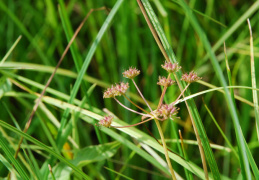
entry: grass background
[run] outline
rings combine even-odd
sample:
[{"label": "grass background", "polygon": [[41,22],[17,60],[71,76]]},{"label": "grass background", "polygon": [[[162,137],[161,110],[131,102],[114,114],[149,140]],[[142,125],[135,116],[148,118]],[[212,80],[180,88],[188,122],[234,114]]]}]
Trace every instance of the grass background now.
[{"label": "grass background", "polygon": [[[154,160],[154,153],[149,154],[139,147],[144,146],[146,129],[142,126],[137,127],[138,131],[134,128],[134,139],[125,132],[114,129],[99,129],[94,126],[100,116],[106,114],[101,110],[105,108],[126,123],[131,124],[139,122],[141,117],[135,115],[119,106],[112,100],[103,100],[102,96],[104,89],[115,82],[124,81],[121,73],[131,65],[141,70],[141,75],[135,78],[145,97],[154,105],[158,103],[161,90],[156,84],[159,75],[166,75],[165,71],[161,68],[161,64],[165,61],[140,11],[136,1],[97,1],[37,1],[26,1],[6,1],[0,2],[0,55],[1,59],[5,56],[19,36],[23,36],[6,60],[0,65],[1,79],[0,87],[1,107],[0,119],[5,123],[13,126],[17,129],[23,129],[33,108],[35,97],[34,92],[40,93],[48,78],[56,65],[73,33],[88,12],[93,8],[107,7],[110,14],[118,8],[113,17],[107,22],[108,11],[104,10],[92,13],[81,30],[61,66],[61,70],[56,74],[50,86],[51,90],[46,95],[54,98],[44,100],[44,104],[40,106],[27,133],[29,138],[33,137],[48,146],[51,151],[64,156],[66,160],[75,164],[79,171],[87,173],[88,178],[105,179],[114,179],[119,176],[104,168],[105,166],[133,179],[163,179],[169,176],[165,169],[154,164],[162,164],[162,160]],[[227,52],[231,74],[231,83],[235,85],[251,87],[251,80],[249,30],[247,25],[246,18],[250,18],[253,33],[255,64],[255,76],[258,80],[258,18],[258,3],[253,1],[200,1],[190,0],[187,5],[192,9],[192,16],[196,16],[200,26],[205,33],[214,51],[219,64],[226,80],[228,79],[223,46],[223,41],[226,40]],[[189,20],[185,10],[177,2],[165,0],[161,1],[155,0],[150,2],[162,26],[166,37],[173,49],[177,60],[182,67],[183,72],[194,70],[209,84],[220,87],[221,85],[208,55],[208,51],[193,25]],[[210,143],[216,144],[221,147],[212,150],[222,178],[228,177],[232,179],[242,178],[240,171],[240,163],[233,153],[226,150],[229,146],[221,135],[202,101],[204,100],[214,117],[233,147],[237,150],[237,140],[229,109],[223,94],[217,91],[213,91],[194,98],[201,119]],[[48,163],[57,168],[53,171],[55,177],[59,178],[59,172],[66,172],[75,178],[81,178],[77,173],[70,174],[69,165],[63,162],[60,157],[56,157],[38,144],[24,141],[18,161],[11,160],[21,135],[13,130],[1,128],[1,157],[0,172],[1,177],[6,177],[9,171],[18,172],[21,177],[36,178],[42,179],[48,176],[49,171],[46,167]],[[185,103],[179,103],[179,119],[173,122],[169,120],[162,123],[165,136],[170,141],[177,139],[175,131],[181,129],[184,139],[189,140],[185,144],[185,150],[190,160],[197,168],[194,179],[201,178],[197,172],[201,169],[201,160],[197,145],[191,144],[196,141],[189,115]],[[60,131],[57,124],[62,121],[63,109],[72,107],[66,106],[57,100],[66,102],[74,92],[74,84],[78,78],[77,74],[85,61],[89,63],[86,67],[86,72],[76,97],[79,100],[86,99],[85,112],[86,116],[78,115],[73,110],[67,121],[72,123],[71,138],[79,147],[67,140],[64,134],[60,135],[67,143],[63,146],[62,141],[57,138]],[[236,101],[236,109],[242,131],[255,161],[257,163],[258,141],[255,122],[255,113],[254,108],[243,101]],[[234,89],[234,93],[248,101],[253,102],[253,98],[251,89],[240,88]],[[172,102],[180,93],[178,86],[169,87],[166,96],[166,102]],[[191,84],[190,89],[192,93],[200,92],[209,88],[201,83]],[[97,45],[96,36],[106,21],[109,27],[105,31],[101,40]],[[142,106],[144,106],[132,84],[129,95]],[[174,169],[185,179],[184,167],[173,162]],[[154,122],[150,122],[146,124],[158,139],[158,132]],[[179,153],[176,143],[167,143],[174,152]],[[120,143],[105,144],[118,140],[114,136],[121,137]],[[11,163],[17,162],[16,171],[11,167]],[[122,98],[120,100],[128,106],[132,106]],[[80,105],[80,102],[75,100],[72,104]],[[76,157],[82,161],[79,166]],[[91,148],[94,149],[93,154],[89,153]],[[164,159],[164,154],[157,153]],[[24,91],[25,86],[28,90]],[[152,147],[150,143],[145,142]]]}]

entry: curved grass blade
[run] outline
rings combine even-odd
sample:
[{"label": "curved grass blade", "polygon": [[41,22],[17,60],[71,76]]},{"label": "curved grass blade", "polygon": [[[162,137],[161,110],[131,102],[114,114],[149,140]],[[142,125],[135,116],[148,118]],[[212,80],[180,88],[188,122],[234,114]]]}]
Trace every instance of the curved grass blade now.
[{"label": "curved grass blade", "polygon": [[[34,138],[23,132],[17,129],[12,126],[1,120],[0,121],[0,126],[4,127],[4,128],[8,129],[13,132],[14,132],[19,135],[22,136],[29,141],[40,147],[47,152],[54,156],[58,159],[66,164],[74,170],[77,175],[84,178],[85,179],[91,179],[77,167],[75,166],[63,157],[44,144]],[[0,137],[0,139],[0,144],[2,141]],[[18,162],[12,162],[14,164]],[[27,179],[29,179],[28,177]],[[13,156],[12,157],[13,159]]]},{"label": "curved grass blade", "polygon": [[1,136],[0,139],[0,146],[2,147],[2,151],[3,150],[7,157],[12,163],[17,171],[23,179],[28,180],[29,180],[29,178],[26,172],[20,164],[18,160],[16,160],[13,156],[13,154],[6,143],[2,138]]},{"label": "curved grass blade", "polygon": [[2,59],[0,63],[0,66],[5,62],[11,53],[19,42],[21,40],[22,36],[20,35],[11,47],[6,54]]},{"label": "curved grass blade", "polygon": [[[206,157],[208,161],[210,167],[214,178],[216,179],[220,179],[220,175],[216,161],[213,154],[205,131],[201,120],[196,106],[192,98],[191,100],[186,101],[187,107],[191,117],[194,121],[194,125],[193,123],[194,128],[197,128],[198,134],[196,135],[197,139],[201,138],[200,139],[203,146],[199,146],[201,156],[203,160],[203,165],[205,169],[205,164],[206,163],[204,159],[203,152],[203,148]],[[175,57],[174,53],[168,41],[156,15],[151,6],[147,0],[142,0],[143,4],[150,19],[154,26],[159,37],[170,60],[171,61],[175,63],[177,61]],[[176,75],[176,79],[180,88],[180,89],[184,89],[186,86],[185,82],[179,81],[180,78],[181,80],[181,71],[178,71]],[[189,95],[190,92],[186,90],[185,95]],[[206,169],[205,171],[205,176],[206,174]]]},{"label": "curved grass blade", "polygon": [[17,173],[16,168],[15,170],[12,166],[4,156],[3,157],[1,153],[0,155],[0,162],[8,169],[11,174],[14,173],[18,178],[18,179],[22,177]]},{"label": "curved grass blade", "polygon": [[8,15],[21,31],[29,41],[30,41],[37,52],[39,56],[42,60],[44,63],[44,64],[48,65],[52,64],[48,57],[45,54],[41,49],[38,44],[35,40],[34,38],[26,28],[20,20],[16,17],[14,13],[10,11],[8,7],[2,2],[4,1],[0,1],[0,9],[1,9],[8,14]]},{"label": "curved grass blade", "polygon": [[[118,0],[110,12],[108,16],[103,24],[92,45],[85,59],[77,78],[75,83],[71,92],[70,99],[69,97],[68,103],[72,103],[74,100],[79,89],[80,85],[82,81],[86,71],[90,63],[96,49],[104,34],[107,30],[111,22],[120,6],[124,0]],[[67,118],[69,114],[69,109],[66,109],[63,114],[62,116],[61,123],[61,127],[59,130],[57,139],[58,147],[60,148],[63,146],[59,142],[62,136],[62,132],[61,130],[66,126],[67,122]]]},{"label": "curved grass blade", "polygon": [[[259,1],[256,1],[239,19],[234,23],[218,41],[213,45],[212,50],[213,53],[221,47],[221,46],[233,33],[234,32],[245,22],[247,18],[251,16],[258,10],[259,6]],[[208,60],[210,56],[209,52],[208,52],[205,57],[201,60],[201,64],[202,64],[207,60]]]},{"label": "curved grass blade", "polygon": [[[78,106],[75,106],[50,97],[45,97],[44,96],[43,101],[49,104],[51,104],[62,109],[66,109],[66,108],[70,109],[71,112],[78,112],[78,110],[81,114],[80,117],[89,123],[94,124],[93,118],[97,120],[99,120],[103,118],[103,117],[97,114],[87,110],[79,108]],[[162,153],[164,152],[163,147],[158,144],[154,139],[143,132],[133,127],[129,128],[124,128],[118,129],[121,131],[137,139],[137,140],[146,144]],[[169,157],[193,173],[201,178],[204,178],[203,173],[203,172],[199,167],[194,164],[190,162],[185,161],[183,158],[173,153],[169,152]],[[108,132],[107,134],[122,143],[125,144],[125,138],[123,138],[119,135],[110,129],[108,128],[102,128],[100,129],[106,133],[108,130],[109,134]],[[117,126],[127,126],[128,124],[124,122],[117,119],[115,119],[112,125]],[[132,142],[127,142],[130,143]]]},{"label": "curved grass blade", "polygon": [[242,171],[243,175],[243,178],[247,179],[251,179],[251,174],[247,157],[247,154],[245,146],[245,140],[244,142],[242,131],[239,122],[236,110],[230,95],[226,87],[227,85],[220,67],[214,53],[206,36],[195,17],[188,6],[184,1],[178,1],[178,2],[184,10],[186,14],[189,18],[191,23],[199,36],[210,56],[211,62],[213,66],[221,84],[224,88],[226,101],[229,108],[230,113],[232,117],[233,122],[236,134],[236,138],[238,143],[238,148],[240,155],[240,163],[245,172]]}]

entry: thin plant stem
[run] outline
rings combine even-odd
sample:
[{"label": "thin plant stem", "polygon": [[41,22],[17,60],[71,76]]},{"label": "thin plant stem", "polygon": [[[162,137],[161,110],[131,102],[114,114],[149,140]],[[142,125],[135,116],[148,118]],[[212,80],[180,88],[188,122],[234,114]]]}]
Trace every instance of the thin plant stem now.
[{"label": "thin plant stem", "polygon": [[48,164],[49,169],[52,179],[52,180],[56,180],[56,179],[53,173],[52,168],[50,164]]},{"label": "thin plant stem", "polygon": [[173,105],[180,99],[180,98],[184,93],[189,86],[190,84],[189,82],[187,85],[178,97],[175,101],[170,104]]},{"label": "thin plant stem", "polygon": [[[191,121],[192,123],[196,138],[197,138],[197,141],[201,157],[203,167],[205,178],[206,180],[210,179],[208,177],[208,172],[207,167],[206,160],[204,152],[201,141],[200,136],[199,136],[197,128],[193,118],[193,116],[190,116]],[[187,108],[189,113],[190,113],[190,109],[188,105],[186,105]],[[180,84],[178,79],[176,78],[177,83],[178,85]],[[179,87],[181,91],[182,93],[183,91],[180,85]],[[183,92],[183,97],[185,97],[184,94]],[[175,74],[174,74],[175,76],[177,75]],[[185,103],[187,103],[186,100]]]},{"label": "thin plant stem", "polygon": [[[158,109],[161,107],[164,97],[166,91],[168,86],[165,86],[163,89],[159,102],[159,104],[157,108]],[[167,82],[169,80],[171,73],[169,73],[167,78]]]},{"label": "thin plant stem", "polygon": [[[253,41],[252,30],[251,26],[250,21],[251,20],[247,19],[248,27],[249,27],[250,37],[250,55],[251,59],[250,61],[251,69],[251,73],[252,87],[255,88],[256,88],[256,83],[255,66],[254,54]],[[259,140],[259,116],[258,103],[258,99],[257,92],[256,90],[252,90],[253,98],[254,107],[255,117],[255,121],[257,134],[258,142]]]},{"label": "thin plant stem", "polygon": [[141,113],[129,108],[121,103],[121,102],[114,97],[114,98],[118,104],[122,106],[124,108],[134,113],[144,116],[149,116],[146,114]]},{"label": "thin plant stem", "polygon": [[149,114],[151,113],[147,111],[136,104],[128,98],[128,97],[123,94],[124,97],[131,103],[138,108],[144,112],[147,112],[145,113]]},{"label": "thin plant stem", "polygon": [[171,171],[172,179],[175,180],[176,180],[176,177],[172,166],[170,160],[168,153],[167,148],[164,137],[162,129],[158,120],[156,119],[154,119],[160,135],[164,150],[167,163],[169,167],[170,173]]},{"label": "thin plant stem", "polygon": [[[179,135],[182,149],[184,158],[187,160],[185,161],[189,161],[188,156],[187,157],[186,152],[184,147],[184,143],[182,135],[181,130],[179,130]],[[185,169],[186,176],[189,176],[186,178],[189,178],[189,180],[193,180],[192,174],[188,171]]]},{"label": "thin plant stem", "polygon": [[[35,113],[47,89],[47,88],[50,84],[63,60],[73,42],[83,26],[86,21],[90,15],[93,11],[102,10],[105,8],[103,7],[101,8],[95,9],[91,9],[80,24],[76,30],[74,34],[70,40],[56,66],[54,70],[48,80],[46,84],[39,97],[39,98],[36,99],[35,103],[31,112],[28,120],[25,125],[23,132],[26,134],[29,128]],[[24,138],[22,136],[18,143],[18,145],[15,152],[14,157],[16,159],[19,152]]]},{"label": "thin plant stem", "polygon": [[150,106],[146,100],[141,92],[138,87],[134,80],[135,79],[131,79],[137,90],[142,98],[143,99],[150,110],[152,113],[152,110]]},{"label": "thin plant stem", "polygon": [[145,19],[148,25],[155,40],[158,45],[158,46],[160,49],[167,62],[170,62],[170,60],[164,48],[163,47],[163,46],[156,32],[149,19],[145,10],[141,1],[142,0],[137,0],[137,2]]},{"label": "thin plant stem", "polygon": [[153,117],[150,117],[150,118],[144,121],[142,121],[138,123],[126,126],[112,126],[110,127],[117,128],[124,128],[136,126],[144,123],[149,121],[153,119]]}]

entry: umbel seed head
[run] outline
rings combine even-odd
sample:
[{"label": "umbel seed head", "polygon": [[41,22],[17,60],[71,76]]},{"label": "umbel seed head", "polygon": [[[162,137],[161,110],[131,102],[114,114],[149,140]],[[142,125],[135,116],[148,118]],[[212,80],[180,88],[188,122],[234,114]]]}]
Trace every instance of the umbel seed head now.
[{"label": "umbel seed head", "polygon": [[99,121],[99,125],[102,126],[106,127],[110,127],[111,123],[112,123],[113,117],[111,116],[104,116],[104,118]]},{"label": "umbel seed head", "polygon": [[164,69],[170,73],[172,73],[177,72],[180,68],[181,70],[181,66],[178,65],[178,63],[165,62],[164,65],[161,65],[163,69]]},{"label": "umbel seed head", "polygon": [[137,68],[130,67],[130,68],[122,73],[124,77],[131,79],[132,79],[139,75],[140,74],[140,70],[136,69]]},{"label": "umbel seed head", "polygon": [[159,85],[168,87],[172,85],[172,83],[173,85],[175,81],[170,78],[171,77],[167,78],[163,76],[159,76],[159,81],[156,83]]},{"label": "umbel seed head", "polygon": [[120,84],[116,84],[111,86],[111,88],[108,88],[104,93],[103,98],[112,98],[116,96],[120,96],[126,93],[127,89],[129,88],[129,84],[127,83],[125,83],[121,82]]},{"label": "umbel seed head", "polygon": [[171,105],[163,104],[159,109],[155,110],[155,115],[158,115],[156,116],[163,120],[165,120],[169,118],[171,118],[178,113],[178,108],[173,105]]},{"label": "umbel seed head", "polygon": [[181,80],[182,80],[188,83],[191,83],[199,80],[203,78],[197,76],[197,73],[196,73],[192,71],[188,74],[188,73],[183,74]]}]

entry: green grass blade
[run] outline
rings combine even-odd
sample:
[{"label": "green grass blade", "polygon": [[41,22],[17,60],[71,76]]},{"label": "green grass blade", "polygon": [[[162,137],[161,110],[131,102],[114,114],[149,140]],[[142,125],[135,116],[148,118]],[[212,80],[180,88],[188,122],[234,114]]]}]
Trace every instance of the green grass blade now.
[{"label": "green grass blade", "polygon": [[18,179],[22,177],[17,173],[16,169],[14,169],[10,163],[9,163],[7,159],[5,159],[5,157],[0,154],[0,162],[8,169],[10,173],[14,173],[18,178]]},{"label": "green grass blade", "polygon": [[224,87],[226,100],[231,114],[236,134],[236,138],[238,143],[238,148],[241,158],[240,156],[240,161],[241,167],[242,165],[246,172],[242,172],[244,176],[243,178],[247,179],[251,179],[251,174],[247,157],[247,154],[245,146],[245,141],[244,141],[241,129],[238,118],[237,113],[230,95],[226,87],[227,85],[220,67],[213,51],[207,38],[205,34],[198,23],[195,17],[192,13],[190,9],[184,1],[179,1],[179,3],[182,7],[189,18],[191,23],[199,36],[205,47],[210,56],[211,62],[216,73],[222,86]]},{"label": "green grass blade", "polygon": [[246,142],[245,146],[246,144],[246,149],[248,153],[247,152],[248,159],[250,163],[252,171],[253,171],[255,179],[258,180],[259,178],[259,171],[256,163],[255,162],[255,161],[247,144]]},{"label": "green grass blade", "polygon": [[[197,127],[200,138],[201,139],[205,154],[207,159],[213,175],[215,179],[220,179],[220,175],[217,164],[209,144],[209,142],[205,131],[196,106],[193,100],[191,98],[190,100],[185,103],[187,103],[187,107],[190,112],[190,116],[192,116]],[[172,62],[177,62],[173,51],[171,47],[157,18],[151,6],[147,0],[142,0],[144,6],[148,15],[156,30],[157,34],[158,34],[166,52],[168,56]],[[181,80],[181,71],[177,73],[177,77],[175,78],[178,78],[179,84],[180,89],[185,89],[183,88],[187,85],[183,82],[179,81],[180,78]],[[184,94],[189,95],[188,91]]]},{"label": "green grass blade", "polygon": [[239,158],[238,154],[226,136],[223,131],[220,127],[212,113],[209,109],[206,104],[204,104],[206,109],[208,112],[214,123],[220,132],[220,133],[226,142],[229,146],[236,157],[238,160]]},{"label": "green grass blade", "polygon": [[19,42],[21,40],[22,36],[20,35],[11,47],[6,54],[2,59],[0,63],[0,66],[4,63],[12,52]]},{"label": "green grass blade", "polygon": [[[47,152],[54,156],[58,159],[63,162],[74,170],[77,175],[86,179],[91,179],[84,173],[78,168],[72,164],[70,162],[47,146],[34,138],[23,132],[17,129],[12,126],[1,120],[0,121],[0,126],[4,127],[4,128],[8,129],[13,132],[14,132],[19,135],[22,136],[29,141],[40,147]],[[13,162],[12,162],[14,165],[17,164],[16,160]],[[0,137],[0,139],[0,144],[2,141]],[[12,155],[10,156],[14,159]]]},{"label": "green grass blade", "polygon": [[114,170],[107,167],[103,167],[106,169],[116,174],[117,174],[117,175],[129,180],[133,180],[133,179],[118,172]]},{"label": "green grass blade", "polygon": [[191,10],[198,14],[216,23],[220,25],[221,25],[221,26],[226,28],[227,26],[217,20],[212,18],[209,16],[208,16],[205,14],[201,12],[194,9]]},{"label": "green grass blade", "polygon": [[[79,89],[80,85],[82,81],[86,71],[91,61],[95,51],[104,34],[107,30],[111,22],[120,6],[124,0],[118,0],[112,9],[101,28],[88,53],[85,59],[77,78],[72,90],[70,98],[68,102],[71,103],[73,102],[76,95]],[[69,109],[66,109],[62,116],[61,123],[61,127],[59,130],[58,136],[57,138],[57,142],[59,142],[59,141],[61,137],[61,130],[65,127],[69,113]],[[63,145],[58,143],[58,147],[63,147],[61,146]]]},{"label": "green grass blade", "polygon": [[[227,55],[225,43],[224,42],[224,46],[225,60],[226,66],[228,78],[229,84],[229,86],[232,86],[232,77],[230,69],[228,60]],[[234,95],[234,90],[232,89],[230,89],[230,95],[231,93],[232,100],[235,106],[236,107]]]},{"label": "green grass blade", "polygon": [[23,179],[29,180],[29,178],[26,172],[20,164],[18,160],[16,160],[13,156],[13,154],[6,143],[2,138],[1,136],[0,139],[0,145],[2,148],[2,149],[6,155],[7,157],[12,163],[16,169],[17,171]]},{"label": "green grass blade", "polygon": [[10,17],[18,27],[28,40],[30,41],[37,52],[42,60],[42,61],[47,65],[53,64],[51,62],[45,54],[40,48],[38,44],[30,33],[23,24],[15,15],[14,13],[9,10],[3,2],[4,1],[0,1],[0,9],[1,9],[9,15]]},{"label": "green grass blade", "polygon": [[[64,31],[67,39],[68,44],[69,42],[73,36],[73,32],[71,24],[69,20],[68,15],[65,8],[65,4],[64,4],[63,0],[60,0],[58,1],[60,6],[59,5],[58,9],[60,16]],[[76,45],[75,41],[71,44],[70,48],[71,52],[76,68],[79,73],[80,69],[80,68],[83,63],[78,51],[78,49]]]},{"label": "green grass blade", "polygon": [[[252,31],[249,19],[247,20],[248,22],[250,33],[250,50],[251,62],[250,60],[251,66],[251,75],[252,87],[255,89],[256,87],[256,79],[255,68],[254,53],[254,49],[253,40]],[[255,113],[256,127],[258,140],[259,142],[259,115],[258,102],[258,98],[257,91],[255,90],[252,90],[253,95],[254,109]]]},{"label": "green grass blade", "polygon": [[[77,106],[60,101],[53,98],[47,97],[43,97],[43,101],[49,104],[51,104],[62,109],[64,109],[69,108],[71,112],[74,111],[79,111],[81,114],[81,118],[89,123],[94,124],[93,119],[99,120],[103,118],[103,117],[97,114],[87,110],[83,109],[81,109]],[[164,152],[163,147],[154,140],[154,139],[143,132],[135,128],[131,127],[132,128],[124,128],[118,129],[121,131],[133,137],[155,149],[162,153]],[[203,173],[203,171],[194,164],[190,162],[185,161],[184,159],[177,155],[173,153],[169,152],[169,157],[193,173],[201,178],[204,178]],[[113,137],[115,139],[124,144],[125,138],[124,138],[116,133],[112,130],[108,128],[102,128],[101,130],[105,132],[109,131],[108,135]],[[116,123],[114,119],[114,121],[113,125],[116,126],[127,126],[128,124],[122,121],[116,119]]]},{"label": "green grass blade", "polygon": [[[212,48],[213,53],[214,52],[219,49],[222,45],[233,33],[234,32],[245,22],[248,17],[252,16],[252,14],[256,12],[258,10],[259,6],[259,1],[256,1],[240,18],[232,25],[220,39],[216,42]],[[208,59],[210,56],[209,51],[206,56],[205,56],[201,62],[201,64],[205,62],[204,61],[208,60]]]},{"label": "green grass blade", "polygon": [[[40,173],[38,165],[36,162],[36,161],[30,149],[28,149],[29,155],[30,153],[31,161],[33,162],[34,166],[32,166],[30,162],[30,161],[26,160],[28,161],[25,160],[21,154],[18,154],[18,156],[22,161],[22,162],[26,167],[31,174],[35,174],[38,177],[42,176],[40,174]],[[9,115],[15,126],[18,130],[22,130],[21,129],[17,121],[14,116],[10,111],[8,107],[4,102],[3,104],[6,110]],[[5,137],[10,145],[12,145],[13,148],[15,148],[15,145],[11,141],[10,139]],[[28,144],[24,139],[24,143],[27,147],[28,145]],[[24,149],[23,149],[25,156],[26,154],[26,153]],[[30,163],[30,165],[27,164],[27,163],[28,162]],[[3,134],[5,133],[3,132],[2,132]]]}]

